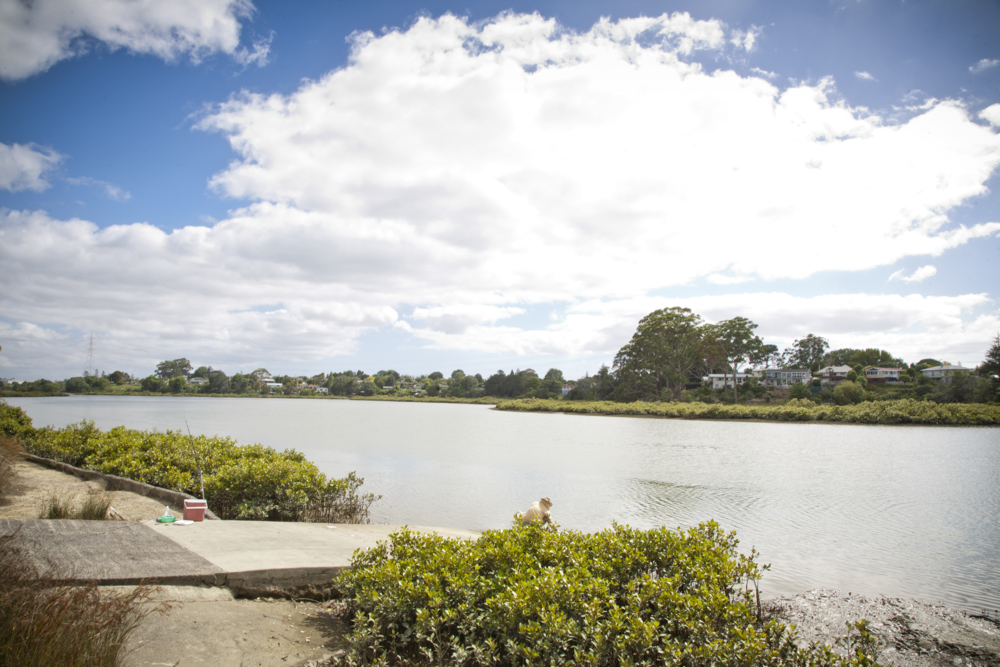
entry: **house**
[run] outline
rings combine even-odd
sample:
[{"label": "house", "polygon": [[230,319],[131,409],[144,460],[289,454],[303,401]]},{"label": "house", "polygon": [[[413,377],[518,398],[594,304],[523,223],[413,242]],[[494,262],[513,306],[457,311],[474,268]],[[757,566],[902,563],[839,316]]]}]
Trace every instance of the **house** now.
[{"label": "house", "polygon": [[921,369],[921,373],[926,377],[930,378],[937,381],[950,382],[953,375],[961,373],[966,373],[973,370],[960,365],[945,365],[937,366]]},{"label": "house", "polygon": [[209,383],[209,380],[206,378],[199,377],[195,377],[188,380],[188,384],[193,385],[204,385]]},{"label": "house", "polygon": [[[719,374],[715,373],[703,377],[703,382],[711,382],[712,389],[732,388],[734,375],[732,373],[728,374]],[[746,382],[747,378],[753,377],[753,374],[737,373],[735,376],[737,385],[741,386]]]},{"label": "house", "polygon": [[850,366],[845,365],[841,366],[830,366],[819,369],[817,372],[822,378],[828,380],[832,383],[835,384],[846,380],[847,375],[852,369]]},{"label": "house", "polygon": [[807,368],[765,368],[763,373],[764,377],[764,384],[768,386],[791,386],[798,383],[805,383],[811,381],[811,371]]},{"label": "house", "polygon": [[574,384],[566,384],[562,386],[561,393],[563,396],[567,395],[570,391],[574,389],[576,385]]},{"label": "house", "polygon": [[866,379],[869,383],[882,384],[889,382],[899,382],[901,373],[906,372],[902,369],[897,368],[875,367],[869,367],[864,370]]},{"label": "house", "polygon": [[281,389],[283,386],[283,384],[279,382],[276,382],[272,380],[272,381],[264,383],[264,386],[273,389]]}]

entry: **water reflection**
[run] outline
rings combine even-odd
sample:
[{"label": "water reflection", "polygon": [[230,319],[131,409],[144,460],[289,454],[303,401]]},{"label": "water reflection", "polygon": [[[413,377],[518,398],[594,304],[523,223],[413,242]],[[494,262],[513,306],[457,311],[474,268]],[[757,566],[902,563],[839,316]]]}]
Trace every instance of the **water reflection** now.
[{"label": "water reflection", "polygon": [[365,489],[385,496],[373,511],[376,522],[483,529],[507,526],[513,515],[544,495],[554,499],[553,515],[564,528],[599,530],[616,521],[639,527],[693,525],[710,518],[738,534],[744,549],[754,546],[773,567],[764,584],[770,592],[797,592],[822,585],[862,593],[914,597],[972,611],[1000,608],[1000,429],[704,422],[503,413],[480,406],[329,401],[174,398],[75,397],[59,399],[14,399],[9,402],[24,406],[37,424],[63,425],[87,417],[105,429],[120,424],[135,428],[183,429],[185,416],[196,433],[231,435],[239,441],[301,450],[327,474],[340,476],[353,469],[366,479]]}]

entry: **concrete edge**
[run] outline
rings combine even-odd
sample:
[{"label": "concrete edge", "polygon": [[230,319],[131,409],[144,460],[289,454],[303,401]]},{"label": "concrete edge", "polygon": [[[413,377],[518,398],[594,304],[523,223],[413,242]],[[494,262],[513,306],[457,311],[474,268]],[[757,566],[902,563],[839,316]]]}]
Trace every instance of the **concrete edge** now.
[{"label": "concrete edge", "polygon": [[[227,587],[235,598],[256,598],[260,597],[294,599],[298,598],[327,599],[335,596],[334,578],[349,566],[331,566],[256,570],[213,574],[196,574],[140,578],[134,577],[102,578],[91,580],[100,586],[137,586],[141,585],[156,586]],[[66,583],[80,583],[80,580],[66,580]]]},{"label": "concrete edge", "polygon": [[[60,471],[71,474],[88,481],[101,480],[111,484],[117,489],[126,491],[154,499],[172,507],[177,510],[183,510],[184,499],[198,499],[193,495],[161,488],[119,476],[83,469],[61,462],[48,459],[25,453],[23,459]],[[220,520],[211,510],[206,510],[205,517],[212,520]]]}]

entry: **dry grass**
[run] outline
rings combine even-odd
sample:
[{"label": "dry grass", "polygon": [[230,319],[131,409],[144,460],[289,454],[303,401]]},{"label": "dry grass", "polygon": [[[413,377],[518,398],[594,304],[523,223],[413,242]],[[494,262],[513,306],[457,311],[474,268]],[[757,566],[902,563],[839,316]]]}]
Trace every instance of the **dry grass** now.
[{"label": "dry grass", "polygon": [[23,454],[23,450],[20,444],[12,438],[0,434],[0,498],[6,495],[9,491],[14,478],[16,474],[15,467],[15,462],[21,459]]},{"label": "dry grass", "polygon": [[19,542],[19,535],[15,534],[0,537],[0,667],[47,667],[53,665],[69,667],[112,667],[120,663],[128,637],[148,614],[166,611],[165,605],[145,605],[156,589],[141,585],[128,593],[102,591],[95,583],[79,584],[60,583],[57,573],[41,573]]},{"label": "dry grass", "polygon": [[39,519],[58,519],[99,520],[105,520],[109,519],[110,502],[96,494],[88,495],[79,509],[73,506],[72,502],[63,496],[53,493],[48,500],[39,515]]}]

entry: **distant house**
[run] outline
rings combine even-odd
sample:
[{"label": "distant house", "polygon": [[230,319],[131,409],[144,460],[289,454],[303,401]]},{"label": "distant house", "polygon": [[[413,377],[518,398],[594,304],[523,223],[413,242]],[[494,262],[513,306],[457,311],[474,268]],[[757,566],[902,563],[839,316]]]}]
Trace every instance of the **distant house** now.
[{"label": "distant house", "polygon": [[327,387],[323,386],[319,386],[317,387],[316,387],[315,391],[320,394],[327,394],[329,390],[328,389]]},{"label": "distant house", "polygon": [[791,386],[795,384],[808,382],[811,378],[811,371],[807,368],[790,368],[786,369],[776,368],[765,368],[763,373],[764,379],[764,384],[768,386]]},{"label": "distant house", "polygon": [[[733,388],[734,374],[710,374],[702,378],[704,382],[711,382],[712,389]],[[741,386],[745,383],[747,378],[753,377],[753,374],[736,373],[735,377],[737,386]]]},{"label": "distant house", "polygon": [[208,379],[200,377],[195,377],[188,380],[188,384],[193,385],[204,385],[209,383]]},{"label": "distant house", "polygon": [[273,381],[267,382],[263,385],[272,389],[280,389],[283,387],[282,383],[278,382],[276,382],[272,380]]},{"label": "distant house", "polygon": [[925,368],[920,371],[924,376],[937,381],[950,382],[952,377],[957,374],[966,373],[973,369],[963,367],[960,365],[944,365]]},{"label": "distant house", "polygon": [[832,383],[835,384],[846,380],[847,375],[852,369],[850,366],[845,365],[841,366],[830,366],[822,368],[817,372],[822,378],[828,380]]},{"label": "distant house", "polygon": [[874,367],[867,367],[864,372],[866,378],[869,383],[882,384],[888,382],[899,382],[901,373],[906,372],[898,368]]},{"label": "distant house", "polygon": [[561,390],[561,394],[565,396],[566,395],[572,390],[576,387],[572,384],[567,384],[563,386]]}]

